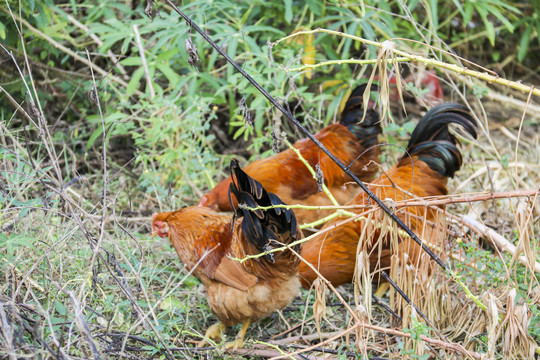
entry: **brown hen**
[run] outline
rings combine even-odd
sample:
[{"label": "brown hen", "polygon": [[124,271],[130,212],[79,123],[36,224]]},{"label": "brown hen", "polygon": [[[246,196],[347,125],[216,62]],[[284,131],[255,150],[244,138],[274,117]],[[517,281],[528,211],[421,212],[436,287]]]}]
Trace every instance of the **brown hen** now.
[{"label": "brown hen", "polygon": [[[243,324],[235,342],[226,345],[236,348],[242,345],[244,336],[250,322],[266,317],[274,311],[283,308],[295,297],[299,290],[298,268],[299,260],[291,250],[271,253],[241,262],[232,259],[242,259],[249,255],[255,255],[293,242],[301,237],[294,214],[291,210],[276,208],[265,211],[247,209],[262,206],[284,205],[282,201],[275,195],[266,191],[259,182],[251,178],[241,170],[236,160],[232,160],[230,168],[232,179],[230,186],[230,192],[242,206],[236,209],[234,216],[221,214],[204,207],[188,207],[172,212],[165,212],[153,215],[152,227],[154,234],[164,237],[168,237],[184,265],[196,275],[207,289],[208,303],[220,322],[208,328],[205,338],[220,339],[224,327],[239,323]],[[299,246],[295,246],[293,251],[299,251]]]}]

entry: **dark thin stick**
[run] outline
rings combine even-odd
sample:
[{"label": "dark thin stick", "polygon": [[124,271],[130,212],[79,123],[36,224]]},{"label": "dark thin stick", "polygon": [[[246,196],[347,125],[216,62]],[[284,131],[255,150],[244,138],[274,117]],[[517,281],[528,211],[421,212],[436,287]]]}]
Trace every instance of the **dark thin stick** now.
[{"label": "dark thin stick", "polygon": [[[325,353],[329,354],[346,355],[347,357],[351,357],[356,359],[360,357],[357,353],[349,352],[340,352],[339,350],[335,350],[323,348],[319,348],[311,349],[311,351]],[[371,356],[372,357],[367,356],[369,360],[390,360],[386,358],[375,357]],[[304,347],[300,345],[294,344],[292,344],[288,346],[290,347],[299,349],[303,349]]]},{"label": "dark thin stick", "polygon": [[391,217],[414,241],[418,243],[425,252],[441,267],[446,271],[450,270],[442,261],[439,257],[434,254],[418,237],[412,230],[408,227],[356,176],[335,156],[318,140],[288,111],[280,104],[249,75],[199,27],[170,0],[165,0],[188,24],[192,28],[194,29],[219,53],[258,90],[279,110],[291,121],[310,139],[349,176],[357,183],[368,196],[374,200],[377,205]]},{"label": "dark thin stick", "polygon": [[391,285],[404,299],[408,304],[412,306],[419,315],[425,320],[427,324],[433,328],[435,331],[436,327],[435,326],[427,317],[410,299],[388,275],[385,271],[381,271],[382,276],[388,281]]},{"label": "dark thin stick", "polygon": [[385,303],[380,299],[374,295],[372,293],[372,301],[379,305],[388,312],[401,322],[402,322],[403,318],[399,315]]}]

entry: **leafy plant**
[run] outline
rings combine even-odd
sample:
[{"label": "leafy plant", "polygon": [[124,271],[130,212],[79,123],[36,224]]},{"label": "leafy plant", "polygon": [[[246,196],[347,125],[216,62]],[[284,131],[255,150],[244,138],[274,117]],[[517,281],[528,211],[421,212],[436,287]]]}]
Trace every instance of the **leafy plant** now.
[{"label": "leafy plant", "polygon": [[423,322],[418,320],[416,316],[411,315],[411,327],[403,330],[405,333],[409,333],[411,336],[410,338],[413,343],[413,349],[405,349],[405,342],[399,342],[398,347],[401,349],[399,354],[407,356],[412,359],[426,360],[431,356],[428,354],[419,354],[419,346],[422,346],[422,342],[421,335],[428,335],[429,331],[433,330]]},{"label": "leafy plant", "polygon": [[462,15],[464,24],[466,25],[470,23],[475,13],[479,15],[487,32],[488,38],[492,46],[495,45],[495,29],[493,22],[489,17],[492,16],[501,22],[507,30],[511,33],[513,32],[515,27],[508,19],[508,14],[519,14],[519,10],[514,6],[510,5],[510,3],[503,0],[488,1],[488,0],[466,0],[463,5],[457,0],[453,0],[453,3]]}]

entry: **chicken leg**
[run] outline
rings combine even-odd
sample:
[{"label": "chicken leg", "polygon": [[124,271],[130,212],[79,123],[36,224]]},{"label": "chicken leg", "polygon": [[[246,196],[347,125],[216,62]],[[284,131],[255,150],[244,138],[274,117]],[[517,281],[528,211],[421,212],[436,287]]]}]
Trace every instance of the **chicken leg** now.
[{"label": "chicken leg", "polygon": [[243,346],[243,340],[251,321],[252,320],[248,319],[242,324],[242,326],[236,337],[236,339],[232,342],[227,343],[225,346],[226,349],[231,349],[235,350]]},{"label": "chicken leg", "polygon": [[208,338],[209,339],[210,339],[220,343],[222,339],[222,335],[225,331],[225,327],[221,322],[217,322],[209,327],[206,332],[203,339],[197,344],[198,347],[202,347],[207,344],[209,344]]}]

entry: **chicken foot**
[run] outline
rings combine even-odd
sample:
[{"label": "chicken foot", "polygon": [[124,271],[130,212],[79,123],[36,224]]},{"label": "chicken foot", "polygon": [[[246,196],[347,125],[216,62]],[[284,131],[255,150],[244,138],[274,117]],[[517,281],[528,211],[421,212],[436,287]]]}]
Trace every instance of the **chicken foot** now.
[{"label": "chicken foot", "polygon": [[227,343],[225,346],[226,349],[231,349],[235,350],[242,347],[243,345],[243,339],[251,322],[250,318],[243,323],[241,328],[237,335],[235,340],[232,342]]},{"label": "chicken foot", "polygon": [[225,331],[225,327],[221,322],[217,322],[209,327],[206,332],[203,339],[196,345],[199,347],[203,347],[207,344],[209,344],[208,338],[209,339],[210,339],[220,343],[222,339],[222,335]]},{"label": "chicken foot", "polygon": [[381,298],[390,288],[390,284],[387,282],[380,284],[376,291],[374,295],[379,298]]}]

